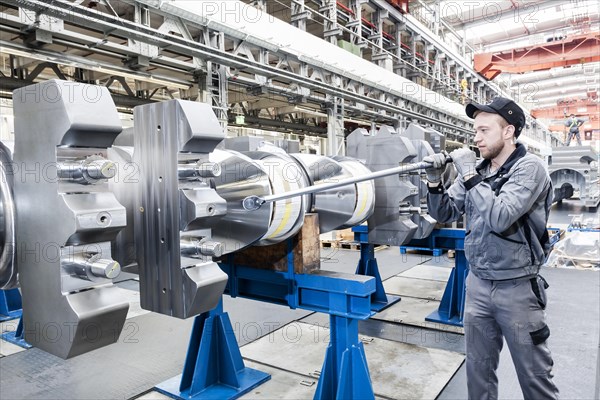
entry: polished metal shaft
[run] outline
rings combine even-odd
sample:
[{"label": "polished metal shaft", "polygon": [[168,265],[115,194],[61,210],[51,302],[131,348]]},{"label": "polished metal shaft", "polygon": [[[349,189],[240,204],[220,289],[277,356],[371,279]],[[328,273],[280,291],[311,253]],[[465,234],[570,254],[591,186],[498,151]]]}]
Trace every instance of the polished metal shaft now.
[{"label": "polished metal shaft", "polygon": [[422,169],[431,167],[430,163],[422,161],[421,162],[404,165],[350,178],[340,180],[335,182],[320,184],[278,194],[261,197],[252,195],[243,199],[243,208],[250,211],[259,209],[263,204],[295,197],[307,194],[315,193],[337,188],[356,183],[397,174],[403,174]]}]

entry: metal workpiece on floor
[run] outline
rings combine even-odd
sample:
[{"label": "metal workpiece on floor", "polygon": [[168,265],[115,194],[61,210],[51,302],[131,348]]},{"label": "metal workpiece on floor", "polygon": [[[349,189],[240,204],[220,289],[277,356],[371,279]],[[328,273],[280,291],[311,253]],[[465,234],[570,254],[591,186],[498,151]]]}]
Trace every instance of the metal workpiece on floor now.
[{"label": "metal workpiece on floor", "polygon": [[[113,343],[118,339],[128,310],[128,303],[120,299],[117,288],[111,284],[118,269],[112,258],[111,242],[126,224],[126,210],[109,190],[106,180],[112,175],[110,161],[106,156],[106,150],[122,130],[116,109],[107,89],[78,83],[53,80],[16,90],[13,95],[15,118],[15,164],[20,174],[15,177],[14,196],[18,211],[16,221],[17,228],[16,245],[18,252],[17,264],[23,299],[25,340],[35,346],[60,357],[67,358]],[[79,163],[79,160],[89,160],[80,162],[80,177],[64,176],[57,166]],[[102,160],[99,175],[92,163]]]},{"label": "metal workpiece on floor", "polygon": [[[215,161],[209,159],[209,154],[225,136],[210,105],[185,101],[173,100],[136,107],[134,111],[134,143],[133,160],[139,171],[135,202],[134,230],[135,250],[139,267],[141,304],[144,309],[180,318],[187,318],[210,310],[218,304],[226,284],[227,277],[212,260],[212,255],[222,254],[224,245],[212,232],[210,228],[222,223],[226,213],[226,199],[216,193],[211,182],[200,175],[220,175],[212,179],[222,178],[225,174],[217,174],[215,169],[195,169],[199,165],[212,165]],[[198,173],[195,179],[188,179],[189,175],[181,165],[191,165]]]},{"label": "metal workpiece on floor", "polygon": [[553,148],[552,155],[548,168],[554,189],[554,202],[558,202],[570,198],[577,192],[582,205],[589,207],[597,207],[600,202],[600,190],[598,186],[599,173],[598,168],[598,155],[592,146],[577,146],[573,147],[561,147]]}]

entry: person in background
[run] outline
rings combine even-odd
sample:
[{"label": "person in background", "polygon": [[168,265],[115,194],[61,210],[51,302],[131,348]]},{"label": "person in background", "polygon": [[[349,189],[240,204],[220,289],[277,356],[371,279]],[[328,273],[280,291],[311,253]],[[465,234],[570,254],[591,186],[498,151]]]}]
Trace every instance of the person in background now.
[{"label": "person in background", "polygon": [[582,119],[578,118],[572,113],[569,118],[565,121],[565,126],[567,126],[569,130],[567,136],[566,146],[569,146],[571,141],[573,137],[575,137],[579,146],[581,146],[580,127],[584,122]]},{"label": "person in background", "polygon": [[487,106],[474,103],[466,105],[466,114],[474,120],[475,140],[484,161],[477,163],[475,153],[467,148],[458,149],[449,154],[459,176],[446,191],[441,178],[447,158],[441,153],[423,158],[433,166],[426,170],[428,182],[428,212],[433,218],[442,223],[454,221],[466,215],[464,249],[469,265],[466,287],[464,322],[466,349],[466,372],[469,399],[498,399],[497,369],[504,340],[508,345],[523,394],[525,399],[558,399],[558,390],[552,379],[553,360],[547,342],[551,332],[546,323],[546,282],[538,273],[545,259],[547,238],[546,226],[553,195],[551,180],[542,159],[527,152],[523,144],[515,142],[525,125],[525,114],[513,100],[498,97]]}]

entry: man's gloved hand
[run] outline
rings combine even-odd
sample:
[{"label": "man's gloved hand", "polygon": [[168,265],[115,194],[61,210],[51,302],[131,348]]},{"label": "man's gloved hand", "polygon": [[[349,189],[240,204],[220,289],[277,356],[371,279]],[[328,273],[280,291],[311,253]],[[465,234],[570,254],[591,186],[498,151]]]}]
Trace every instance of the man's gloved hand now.
[{"label": "man's gloved hand", "polygon": [[426,169],[427,177],[428,182],[433,183],[440,183],[442,175],[445,170],[446,158],[445,154],[438,153],[426,157],[421,161],[430,163],[432,166]]},{"label": "man's gloved hand", "polygon": [[476,154],[472,150],[465,148],[455,150],[450,153],[453,163],[459,174],[463,177],[465,182],[476,174],[475,165],[476,167]]}]

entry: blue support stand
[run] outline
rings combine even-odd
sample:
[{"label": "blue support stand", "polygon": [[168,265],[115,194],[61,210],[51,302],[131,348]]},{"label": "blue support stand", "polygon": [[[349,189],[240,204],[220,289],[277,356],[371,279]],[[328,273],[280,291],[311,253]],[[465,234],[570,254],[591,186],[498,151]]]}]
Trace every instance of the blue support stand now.
[{"label": "blue support stand", "polygon": [[465,301],[465,282],[469,269],[468,262],[466,259],[464,251],[464,243],[465,231],[461,229],[435,229],[428,238],[412,240],[407,246],[409,248],[419,248],[429,250],[439,250],[440,255],[442,250],[455,250],[455,265],[448,280],[439,308],[424,319],[427,321],[440,323],[457,326],[463,326],[463,321]]},{"label": "blue support stand", "polygon": [[236,399],[261,384],[270,379],[270,375],[260,371],[245,367],[228,314],[223,312],[222,300],[216,308],[195,318],[183,373],[156,386],[158,391],[168,396],[179,399]]},{"label": "blue support stand", "polygon": [[435,322],[462,327],[464,314],[465,300],[465,283],[468,272],[468,264],[463,250],[457,249],[455,255],[455,266],[452,270],[438,309],[426,317],[426,321]]},{"label": "blue support stand", "polygon": [[378,312],[401,300],[400,296],[386,295],[380,274],[377,261],[374,254],[374,245],[368,242],[368,227],[365,225],[360,225],[352,228],[354,235],[355,241],[360,242],[360,259],[355,273],[358,275],[370,276],[375,278],[375,291],[371,296],[371,311]]},{"label": "blue support stand", "polygon": [[4,290],[0,290],[0,322],[15,319],[21,317],[22,313],[22,309],[21,296],[19,291],[16,287],[15,289]]},{"label": "blue support stand", "polygon": [[[320,270],[315,270],[305,273],[296,272],[294,264],[295,243],[293,238],[274,246],[282,246],[277,250],[272,250],[273,258],[285,257],[287,270],[262,269],[237,263],[235,258],[243,256],[239,252],[227,255],[219,265],[229,278],[225,292],[232,297],[240,297],[286,305],[294,309],[298,308],[330,314],[330,341],[314,399],[374,399],[373,391],[363,346],[358,337],[358,321],[369,319],[373,315],[370,299],[375,290],[375,281],[374,277]],[[155,388],[159,391],[175,399],[235,399],[271,378],[268,374],[245,367],[227,314],[223,312],[222,302],[217,308],[196,318],[185,364],[183,374],[162,383]],[[268,265],[273,264],[268,260],[261,260]]]},{"label": "blue support stand", "polygon": [[23,318],[21,315],[16,331],[9,331],[2,334],[1,337],[4,340],[11,343],[26,349],[33,347],[29,343],[25,341],[23,334]]},{"label": "blue support stand", "polygon": [[400,252],[401,254],[405,254],[410,250],[431,251],[434,257],[438,257],[442,255],[444,249],[426,247],[406,246],[400,246]]},{"label": "blue support stand", "polygon": [[321,371],[321,375],[314,398],[319,399],[375,399],[362,342],[358,338],[358,320],[330,315],[330,342],[328,346],[324,363]]}]

